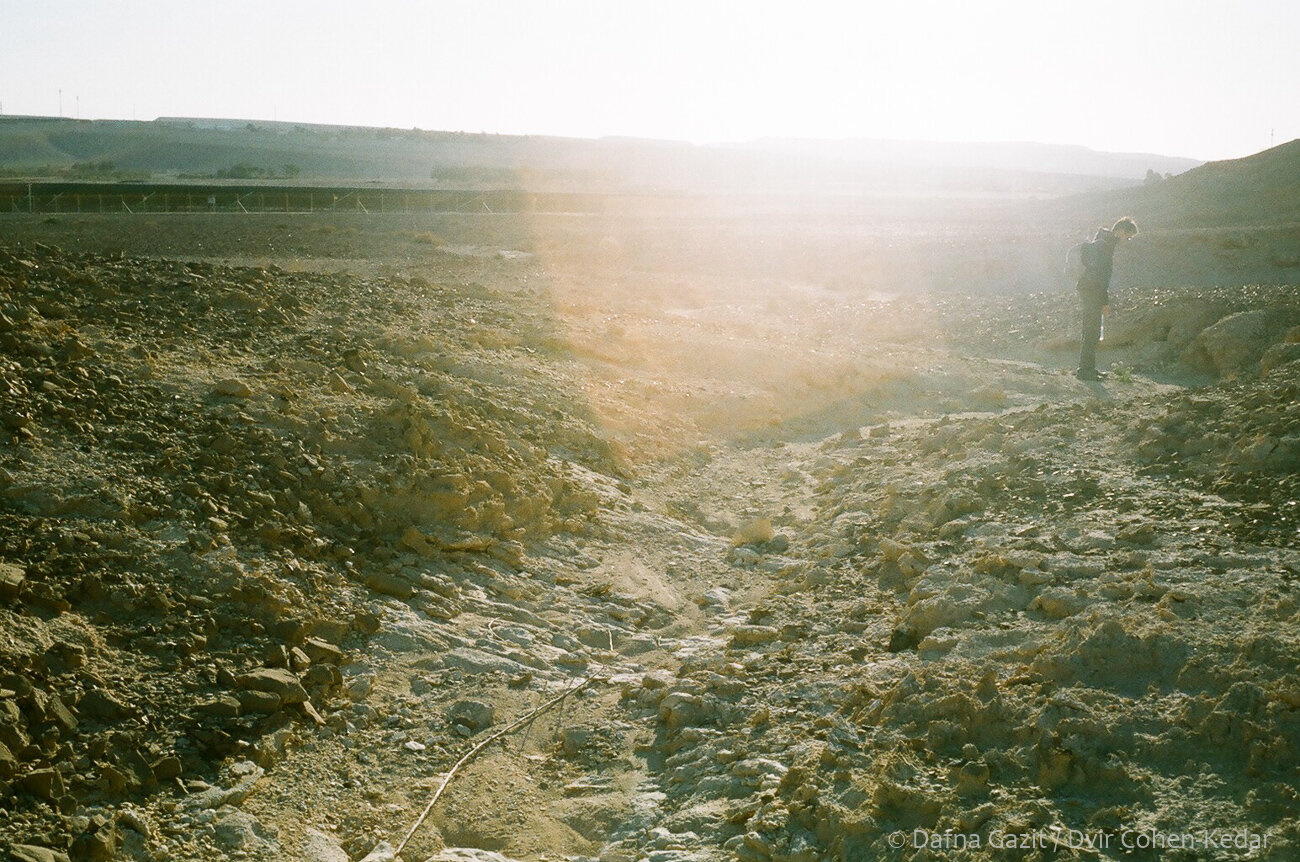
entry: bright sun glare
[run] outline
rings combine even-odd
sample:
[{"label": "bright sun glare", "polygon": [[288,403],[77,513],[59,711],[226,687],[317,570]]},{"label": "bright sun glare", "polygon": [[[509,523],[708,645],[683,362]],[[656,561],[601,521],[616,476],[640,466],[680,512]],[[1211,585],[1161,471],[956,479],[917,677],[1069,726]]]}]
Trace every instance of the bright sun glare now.
[{"label": "bright sun glare", "polygon": [[[909,3],[752,2],[443,2],[223,2],[164,4],[151,0],[120,4],[60,0],[6,10],[8,41],[0,61],[0,107],[6,113],[149,120],[157,116],[203,116],[451,130],[592,137],[619,135],[711,142],[745,140],[763,136],[1041,142],[1208,158],[1243,156],[1300,134],[1292,108],[1300,99],[1300,61],[1289,40],[1300,28],[1300,5],[1278,0],[1236,4],[1229,19],[1222,3],[1165,1],[1129,3],[1115,16],[1093,7],[997,0],[982,4],[928,0]],[[119,44],[147,45],[149,50],[119,51]]]}]

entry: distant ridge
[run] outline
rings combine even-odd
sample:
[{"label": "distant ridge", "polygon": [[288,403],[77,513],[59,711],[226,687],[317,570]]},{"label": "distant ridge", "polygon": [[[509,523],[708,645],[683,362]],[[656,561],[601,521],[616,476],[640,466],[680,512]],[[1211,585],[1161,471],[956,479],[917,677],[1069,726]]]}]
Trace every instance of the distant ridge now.
[{"label": "distant ridge", "polygon": [[236,119],[167,117],[148,122],[0,116],[0,174],[13,178],[136,180],[219,179],[405,184],[447,189],[514,189],[563,192],[683,194],[805,194],[847,197],[877,193],[996,194],[1048,197],[1133,184],[1149,171],[1169,173],[1195,166],[1196,161],[1155,155],[1103,153],[1080,147],[1014,143],[939,143],[853,139],[838,141],[771,139],[735,144],[696,145],[689,142],[624,138],[587,139],[379,128]]},{"label": "distant ridge", "polygon": [[1104,152],[1077,145],[1046,144],[1029,142],[968,142],[912,141],[854,138],[832,141],[779,138],[766,138],[736,147],[783,152],[813,154],[857,161],[916,166],[966,167],[1142,180],[1149,172],[1178,174],[1203,164],[1201,160],[1155,154]]}]

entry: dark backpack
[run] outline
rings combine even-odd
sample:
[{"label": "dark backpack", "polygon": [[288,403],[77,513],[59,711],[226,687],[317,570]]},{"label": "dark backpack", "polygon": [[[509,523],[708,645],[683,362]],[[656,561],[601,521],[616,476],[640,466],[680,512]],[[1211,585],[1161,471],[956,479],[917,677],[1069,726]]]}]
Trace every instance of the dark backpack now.
[{"label": "dark backpack", "polygon": [[1083,275],[1087,269],[1084,259],[1084,246],[1089,244],[1086,242],[1081,242],[1072,246],[1066,253],[1063,271],[1064,275],[1070,284],[1076,283]]}]

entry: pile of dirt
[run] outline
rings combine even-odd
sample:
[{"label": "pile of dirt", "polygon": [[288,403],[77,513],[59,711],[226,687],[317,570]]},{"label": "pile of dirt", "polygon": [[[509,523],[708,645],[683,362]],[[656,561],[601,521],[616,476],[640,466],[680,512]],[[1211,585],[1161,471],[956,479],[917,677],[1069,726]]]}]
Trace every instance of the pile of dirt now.
[{"label": "pile of dirt", "polygon": [[[593,467],[616,473],[609,448],[581,417],[560,408],[553,381],[506,355],[528,356],[507,303],[485,291],[412,279],[368,279],[68,253],[40,244],[0,251],[0,412],[5,436],[0,533],[4,550],[0,779],[16,804],[8,834],[59,843],[62,827],[49,824],[44,805],[69,816],[87,804],[114,805],[168,787],[207,793],[221,758],[237,753],[268,767],[300,725],[325,725],[344,689],[339,664],[381,624],[375,596],[394,596],[436,619],[460,614],[462,585],[498,580],[521,564],[525,542],[585,533],[597,503],[584,477]],[[121,838],[109,820],[74,837],[114,844]]]}]

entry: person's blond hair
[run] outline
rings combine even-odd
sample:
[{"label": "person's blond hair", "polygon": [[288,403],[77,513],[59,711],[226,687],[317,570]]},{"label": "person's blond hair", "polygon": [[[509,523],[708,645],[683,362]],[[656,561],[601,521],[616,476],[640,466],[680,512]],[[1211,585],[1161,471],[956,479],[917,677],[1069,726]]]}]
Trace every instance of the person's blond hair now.
[{"label": "person's blond hair", "polygon": [[1131,217],[1125,216],[1117,220],[1110,230],[1115,233],[1123,233],[1129,237],[1136,236],[1139,232],[1137,223]]}]

